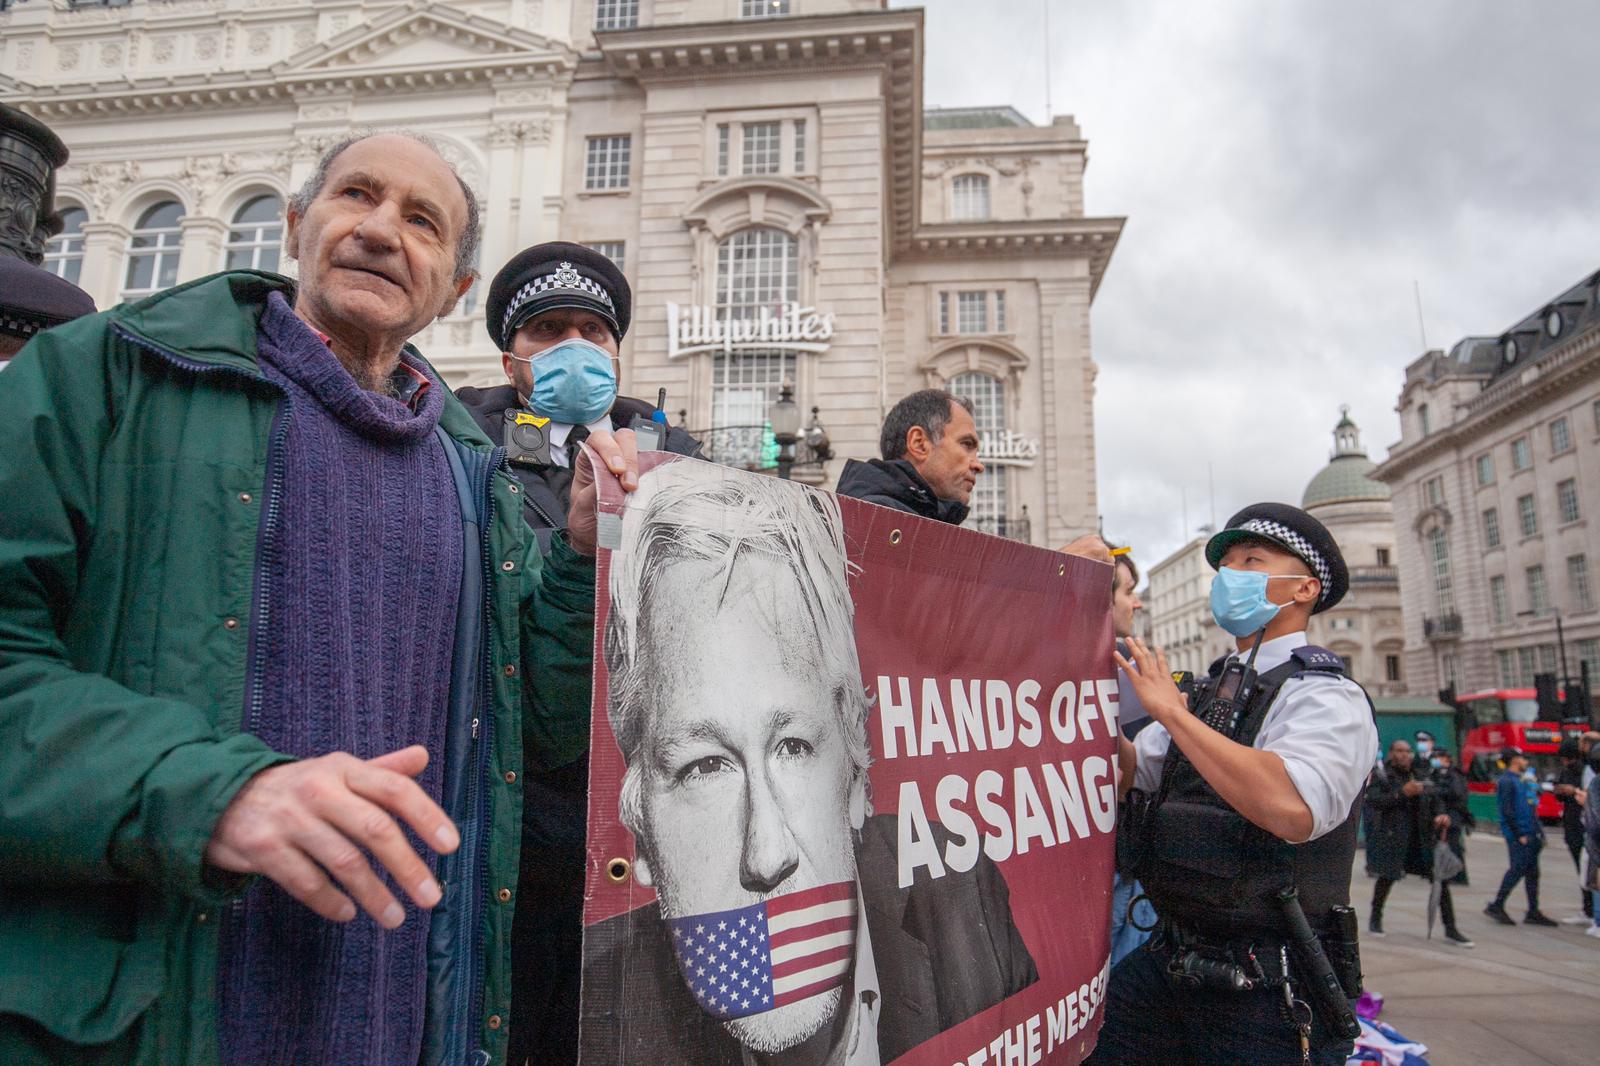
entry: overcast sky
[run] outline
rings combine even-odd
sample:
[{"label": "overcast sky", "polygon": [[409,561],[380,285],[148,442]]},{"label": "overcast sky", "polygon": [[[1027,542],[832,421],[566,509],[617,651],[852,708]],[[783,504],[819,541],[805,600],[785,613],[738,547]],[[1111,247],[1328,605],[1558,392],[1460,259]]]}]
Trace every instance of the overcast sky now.
[{"label": "overcast sky", "polygon": [[[1054,112],[1074,115],[1089,143],[1086,213],[1129,218],[1093,308],[1099,494],[1106,533],[1131,543],[1146,566],[1168,554],[1211,517],[1207,464],[1214,469],[1216,521],[1256,499],[1298,501],[1306,483],[1327,460],[1340,403],[1349,403],[1371,457],[1381,460],[1400,433],[1394,408],[1406,364],[1422,352],[1413,282],[1419,283],[1428,346],[1447,348],[1463,336],[1497,333],[1600,266],[1600,4],[1578,0],[1507,3],[1496,0],[1129,0],[1052,0],[1050,87]],[[1012,104],[1036,122],[1045,121],[1044,0],[919,0],[926,9],[926,106]]]}]

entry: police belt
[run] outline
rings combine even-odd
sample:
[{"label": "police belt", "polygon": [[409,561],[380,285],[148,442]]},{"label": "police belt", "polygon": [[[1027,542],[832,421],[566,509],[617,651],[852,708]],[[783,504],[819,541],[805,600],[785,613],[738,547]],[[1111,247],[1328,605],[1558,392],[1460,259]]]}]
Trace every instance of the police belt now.
[{"label": "police belt", "polygon": [[1167,975],[1178,985],[1217,991],[1249,992],[1258,989],[1278,988],[1297,975],[1285,972],[1289,942],[1285,937],[1256,935],[1248,937],[1221,938],[1186,927],[1171,919],[1162,919],[1151,939],[1151,948],[1168,954]]}]

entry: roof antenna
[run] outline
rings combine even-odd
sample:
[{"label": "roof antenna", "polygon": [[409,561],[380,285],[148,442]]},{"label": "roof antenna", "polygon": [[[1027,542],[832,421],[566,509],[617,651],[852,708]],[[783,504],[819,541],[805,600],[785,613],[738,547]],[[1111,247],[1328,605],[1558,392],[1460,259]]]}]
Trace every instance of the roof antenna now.
[{"label": "roof antenna", "polygon": [[1422,347],[1422,353],[1426,354],[1429,349],[1426,337],[1420,291],[1420,285],[1418,281],[1414,280],[1413,284],[1419,331]]}]

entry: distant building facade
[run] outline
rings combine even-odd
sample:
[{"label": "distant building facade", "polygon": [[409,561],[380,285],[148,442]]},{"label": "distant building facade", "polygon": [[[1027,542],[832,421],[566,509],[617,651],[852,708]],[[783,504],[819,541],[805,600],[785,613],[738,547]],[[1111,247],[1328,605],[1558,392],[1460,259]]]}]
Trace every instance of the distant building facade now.
[{"label": "distant building facade", "polygon": [[1344,410],[1333,432],[1335,445],[1329,464],[1313,477],[1302,497],[1301,506],[1326,526],[1340,548],[1349,572],[1349,591],[1335,607],[1312,617],[1306,637],[1310,643],[1331,649],[1344,660],[1351,675],[1374,697],[1406,694],[1402,608],[1398,568],[1394,560],[1395,529],[1389,487],[1369,477],[1375,466],[1362,446],[1359,429]]},{"label": "distant building facade", "polygon": [[[0,9],[0,98],[49,121],[74,152],[57,190],[69,229],[51,246],[53,268],[81,284],[104,307],[230,266],[283,271],[284,197],[308,177],[320,152],[356,128],[406,126],[430,134],[484,200],[481,269],[488,275],[521,247],[558,237],[596,246],[620,262],[634,289],[634,325],[622,349],[623,391],[652,399],[665,387],[669,416],[702,433],[718,460],[769,468],[775,455],[766,413],[788,381],[803,412],[816,407],[836,458],[799,466],[795,476],[829,484],[845,458],[875,456],[881,416],[904,393],[944,385],[972,399],[990,471],[978,482],[972,525],[1053,547],[1097,526],[1090,308],[1123,222],[1084,214],[1085,141],[1070,116],[1037,127],[1009,108],[923,109],[923,12],[863,0],[133,0],[125,4],[23,2]],[[502,380],[474,289],[452,315],[423,331],[416,344],[454,385]]]},{"label": "distant building facade", "polygon": [[1569,672],[1576,677],[1583,661],[1600,680],[1600,481],[1600,279],[1600,272],[1553,298],[1497,336],[1465,338],[1448,352],[1430,351],[1409,365],[1399,400],[1402,438],[1371,476],[1391,487],[1405,624],[1405,671],[1412,694],[1429,694],[1452,683],[1459,692],[1532,685],[1535,673],[1561,673],[1560,616]]}]

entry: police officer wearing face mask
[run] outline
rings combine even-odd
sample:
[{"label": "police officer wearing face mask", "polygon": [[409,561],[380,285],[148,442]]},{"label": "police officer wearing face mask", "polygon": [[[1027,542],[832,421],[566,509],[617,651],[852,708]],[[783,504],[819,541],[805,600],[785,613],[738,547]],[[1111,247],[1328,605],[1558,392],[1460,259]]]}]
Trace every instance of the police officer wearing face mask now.
[{"label": "police officer wearing face mask", "polygon": [[1164,655],[1131,638],[1129,657],[1116,656],[1154,724],[1121,745],[1122,787],[1130,790],[1119,825],[1118,865],[1140,878],[1162,921],[1152,940],[1113,969],[1094,1063],[1344,1063],[1355,1024],[1347,999],[1360,992],[1354,913],[1347,905],[1360,797],[1379,745],[1371,704],[1338,657],[1305,641],[1309,617],[1336,604],[1347,590],[1347,568],[1331,535],[1316,519],[1295,507],[1267,503],[1242,509],[1206,546],[1207,561],[1218,570],[1210,593],[1214,618],[1237,642],[1237,653],[1217,662],[1187,696],[1171,673]]},{"label": "police officer wearing face mask", "polygon": [[[456,393],[491,440],[506,448],[511,471],[523,487],[523,515],[548,553],[554,532],[565,526],[575,454],[583,439],[596,429],[628,428],[637,419],[651,422],[655,405],[617,395],[616,359],[630,320],[631,292],[625,277],[609,258],[581,245],[555,241],[526,249],[505,265],[490,283],[485,326],[500,351],[509,384],[485,389],[466,387]],[[524,793],[522,856],[513,929],[512,1006],[508,1061],[514,1066],[576,1063],[588,770],[586,757],[562,767],[525,766],[521,780]],[[700,444],[676,427],[667,429],[661,449],[694,456]]]},{"label": "police officer wearing face mask", "polygon": [[[653,404],[617,395],[618,347],[630,323],[631,291],[623,274],[609,258],[584,246],[566,242],[551,242],[528,248],[509,261],[493,278],[486,303],[486,328],[501,352],[503,367],[510,384],[488,388],[463,387],[456,393],[490,439],[506,448],[512,471],[524,487],[524,516],[547,553],[554,533],[565,525],[575,452],[592,430],[629,428],[637,420],[664,425]],[[696,455],[700,445],[686,431],[666,427],[661,450]]]}]

